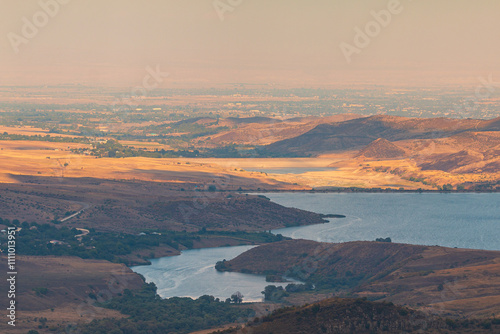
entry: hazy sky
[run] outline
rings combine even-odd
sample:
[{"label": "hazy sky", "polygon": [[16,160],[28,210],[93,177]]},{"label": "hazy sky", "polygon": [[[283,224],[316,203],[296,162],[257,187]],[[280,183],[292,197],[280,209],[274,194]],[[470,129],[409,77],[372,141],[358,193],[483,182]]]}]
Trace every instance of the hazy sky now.
[{"label": "hazy sky", "polygon": [[[158,67],[171,75],[162,82],[162,86],[188,84],[209,86],[224,83],[254,83],[304,87],[321,85],[370,84],[422,85],[476,83],[479,76],[487,77],[491,72],[495,81],[500,81],[500,0],[401,0],[397,7],[392,0],[182,0],[65,0],[58,9],[53,6],[54,0],[0,0],[0,85],[75,83],[96,85],[135,86],[147,75],[146,67]],[[371,11],[380,12],[389,8],[398,13],[384,18],[383,25],[376,23]],[[370,28],[369,45],[362,38],[355,43],[356,27],[364,30],[367,24]],[[341,43],[353,50],[349,63],[340,47]],[[52,16],[43,13],[40,3],[53,4],[47,7]],[[40,27],[29,29],[34,20]],[[213,5],[218,3],[219,13]]]}]

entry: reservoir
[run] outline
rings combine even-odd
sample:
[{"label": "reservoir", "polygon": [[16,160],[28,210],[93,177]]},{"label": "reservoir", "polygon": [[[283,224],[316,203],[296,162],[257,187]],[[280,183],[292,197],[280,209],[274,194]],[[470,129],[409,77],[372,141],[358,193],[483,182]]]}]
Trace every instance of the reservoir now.
[{"label": "reservoir", "polygon": [[496,193],[297,193],[291,194],[279,193],[263,194],[278,204],[325,214],[334,213],[346,215],[344,219],[329,219],[330,223],[311,226],[287,228],[273,231],[288,237],[328,242],[342,242],[362,240],[373,241],[377,238],[390,237],[393,242],[426,245],[493,250],[500,250],[500,194]]},{"label": "reservoir", "polygon": [[154,282],[158,288],[158,294],[162,297],[167,298],[176,296],[197,298],[203,295],[211,295],[222,300],[228,298],[234,293],[238,291],[242,293],[244,302],[261,301],[263,297],[261,293],[267,285],[285,286],[290,283],[267,283],[264,276],[227,272],[217,272],[214,267],[216,262],[224,259],[229,260],[256,246],[237,246],[233,247],[208,248],[183,251],[181,255],[150,260],[152,265],[131,267],[132,270],[144,276],[147,282]]},{"label": "reservoir", "polygon": [[[345,214],[347,218],[331,219],[325,224],[279,229],[272,232],[290,237],[329,242],[342,242],[360,240],[372,241],[378,238],[390,237],[393,242],[426,245],[437,245],[451,247],[500,250],[500,194],[493,193],[305,193],[265,193],[266,197],[279,204],[325,214]],[[148,266],[138,266],[131,268],[136,272],[142,274],[148,282],[153,282],[157,285],[159,295],[163,297],[183,296],[197,298],[206,294],[225,300],[238,290],[244,295],[244,301],[261,301],[264,287],[271,284],[285,286],[289,283],[268,283],[263,276],[234,273],[219,273],[214,268],[216,262],[224,259],[229,260],[255,246],[237,246],[235,247],[212,248],[183,251],[181,255],[150,260],[152,264]]]}]

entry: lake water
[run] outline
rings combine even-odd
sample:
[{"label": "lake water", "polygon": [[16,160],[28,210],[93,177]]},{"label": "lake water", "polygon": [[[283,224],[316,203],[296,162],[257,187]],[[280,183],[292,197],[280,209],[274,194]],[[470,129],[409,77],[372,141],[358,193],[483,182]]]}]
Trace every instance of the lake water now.
[{"label": "lake water", "polygon": [[[474,193],[447,194],[421,193],[355,193],[265,193],[273,201],[283,205],[326,214],[331,213],[347,215],[346,219],[332,219],[326,224],[281,229],[273,231],[291,237],[330,242],[340,242],[360,240],[373,240],[379,237],[390,237],[393,242],[495,250],[500,250],[500,194]],[[230,260],[254,246],[230,247],[202,249],[184,251],[180,256],[168,257],[151,260],[152,265],[132,267],[134,271],[144,275],[148,282],[154,282],[158,288],[158,292],[162,297],[185,296],[196,298],[206,294],[215,296],[224,300],[236,291],[240,291],[244,296],[244,301],[259,301],[263,298],[261,292],[268,284],[281,285],[277,283],[268,283],[263,276],[234,273],[219,273],[214,268],[215,263],[223,259]]]},{"label": "lake water", "polygon": [[344,219],[329,219],[330,223],[311,226],[282,229],[273,231],[289,237],[328,242],[342,242],[360,240],[374,240],[380,237],[390,237],[393,242],[426,245],[437,245],[451,247],[500,250],[500,194],[496,193],[337,193],[296,193],[292,194],[278,193],[265,194],[265,196],[282,205],[326,214],[335,213],[346,215]]},{"label": "lake water", "polygon": [[264,276],[227,272],[217,272],[214,267],[216,262],[224,259],[229,260],[256,246],[237,246],[233,247],[209,248],[183,251],[181,255],[150,260],[152,265],[146,266],[137,266],[130,268],[134,271],[143,275],[147,282],[154,282],[158,288],[158,294],[165,298],[177,296],[197,298],[203,295],[211,295],[222,300],[228,298],[238,290],[244,295],[244,302],[261,301],[263,296],[261,292],[269,284],[285,286],[290,283],[267,283]]}]

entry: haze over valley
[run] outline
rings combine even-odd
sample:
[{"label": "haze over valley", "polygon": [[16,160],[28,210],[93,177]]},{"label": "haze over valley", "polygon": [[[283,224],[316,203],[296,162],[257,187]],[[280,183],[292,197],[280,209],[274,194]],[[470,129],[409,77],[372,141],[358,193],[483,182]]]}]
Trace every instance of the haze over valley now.
[{"label": "haze over valley", "polygon": [[500,70],[498,41],[500,1],[441,0],[436,2],[397,0],[353,1],[255,1],[89,0],[4,0],[0,18],[0,175],[0,291],[3,310],[0,332],[17,334],[68,333],[94,334],[325,333],[500,333],[500,228]]}]

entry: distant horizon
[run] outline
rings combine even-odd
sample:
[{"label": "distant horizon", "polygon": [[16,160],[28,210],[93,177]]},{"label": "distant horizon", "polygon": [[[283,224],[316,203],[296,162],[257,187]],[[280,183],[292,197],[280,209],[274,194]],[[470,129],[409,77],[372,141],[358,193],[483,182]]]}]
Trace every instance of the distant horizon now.
[{"label": "distant horizon", "polygon": [[[205,84],[190,82],[183,82],[165,83],[152,90],[165,90],[172,89],[187,90],[206,89],[221,90],[230,88],[250,90],[254,89],[277,90],[296,90],[300,89],[323,90],[366,90],[379,88],[388,89],[396,91],[401,90],[435,90],[458,89],[473,89],[482,83],[478,78],[471,78],[471,80],[462,82],[438,83],[422,83],[418,84],[414,82],[410,83],[393,84],[387,83],[373,83],[359,82],[339,83],[298,85],[275,83],[228,82]],[[0,87],[9,88],[23,87],[40,88],[73,87],[110,89],[130,89],[133,85],[125,84],[121,85],[117,83],[111,84],[99,83],[61,82],[59,83],[32,83],[26,84],[20,83],[4,84],[0,84]]]},{"label": "distant horizon", "polygon": [[[210,89],[225,88],[235,86],[257,86],[272,89],[329,89],[370,88],[379,87],[395,89],[423,89],[428,88],[432,89],[453,88],[472,88],[481,84],[481,78],[493,77],[495,84],[500,85],[500,71],[494,72],[488,72],[484,71],[462,76],[458,79],[449,79],[435,80],[430,82],[425,80],[426,76],[424,74],[421,79],[414,77],[412,81],[402,80],[396,80],[379,82],[374,80],[363,80],[353,79],[335,82],[310,82],[304,83],[303,79],[295,81],[284,79],[281,81],[228,81],[222,80],[209,82],[204,80],[182,81],[178,81],[170,72],[166,71],[169,75],[168,79],[158,85],[158,89],[178,88],[185,89]],[[63,79],[59,80],[55,77],[48,79],[43,79],[32,81],[26,81],[21,77],[17,76],[13,79],[9,80],[9,76],[4,74],[0,79],[0,87],[40,87],[47,86],[51,87],[60,86],[81,86],[97,88],[124,88],[136,86],[142,79],[141,74],[145,73],[144,69],[138,69],[130,68],[127,76],[123,78],[123,74],[108,77],[107,81],[100,81],[96,82],[87,80],[77,81]],[[244,87],[249,90],[252,87]]]},{"label": "distant horizon", "polygon": [[206,87],[240,83],[289,87],[325,87],[347,85],[417,86],[422,87],[475,85],[480,77],[493,76],[495,82],[500,82],[500,49],[495,32],[500,31],[500,2],[492,0],[443,0],[438,2],[401,0],[347,1],[319,0],[313,3],[297,0],[278,0],[272,3],[263,0],[241,1],[212,0],[193,2],[154,0],[143,3],[130,0],[83,1],[79,0],[25,0],[7,1],[0,15],[0,86],[80,84],[96,87],[134,87],[143,80],[146,67],[159,67],[169,75],[157,87],[183,86]]}]

